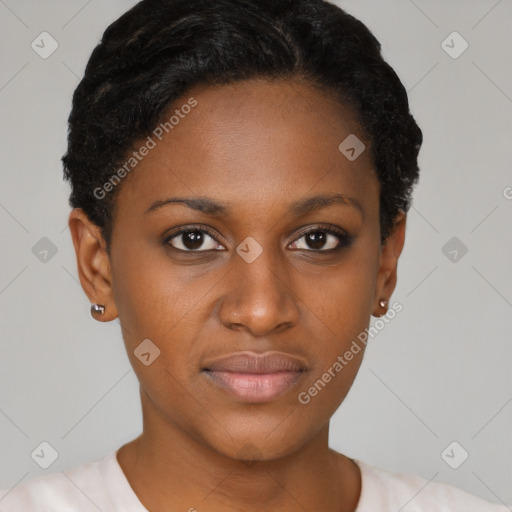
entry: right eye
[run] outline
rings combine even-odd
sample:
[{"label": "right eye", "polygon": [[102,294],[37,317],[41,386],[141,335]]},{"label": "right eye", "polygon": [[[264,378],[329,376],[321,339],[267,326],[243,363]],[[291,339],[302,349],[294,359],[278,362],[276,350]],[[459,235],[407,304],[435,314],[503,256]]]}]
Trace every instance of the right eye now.
[{"label": "right eye", "polygon": [[216,241],[212,233],[203,227],[199,229],[195,227],[185,227],[167,237],[164,243],[169,245],[177,250],[185,252],[204,252],[214,250],[224,250],[224,247]]}]

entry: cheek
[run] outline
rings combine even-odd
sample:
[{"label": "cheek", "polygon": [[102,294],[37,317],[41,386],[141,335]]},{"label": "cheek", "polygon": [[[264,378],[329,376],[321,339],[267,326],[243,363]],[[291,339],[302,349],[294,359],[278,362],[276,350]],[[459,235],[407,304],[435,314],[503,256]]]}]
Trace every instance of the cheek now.
[{"label": "cheek", "polygon": [[310,356],[314,363],[309,375],[296,394],[296,403],[300,414],[312,420],[316,417],[328,420],[346,397],[356,377],[362,362],[366,346],[364,336],[369,325],[369,317],[367,312],[370,295],[364,288],[352,286],[351,279],[338,283],[332,282],[330,288],[322,290],[323,313],[313,320],[317,327],[312,329]]},{"label": "cheek", "polygon": [[339,335],[345,340],[356,335],[368,326],[373,306],[377,270],[376,265],[376,258],[369,255],[363,256],[361,251],[354,251],[338,265],[322,269],[322,273],[315,269],[315,274],[298,273],[300,284],[297,295],[303,301],[304,307],[317,316],[319,329],[332,338],[338,335],[338,349],[343,342]]},{"label": "cheek", "polygon": [[112,269],[114,298],[117,306],[121,325],[125,328],[130,339],[134,337],[138,338],[163,339],[173,330],[179,328],[180,322],[194,307],[197,302],[197,293],[190,284],[186,271],[181,267],[172,264],[158,251],[138,252],[134,250],[115,261]]},{"label": "cheek", "polygon": [[305,405],[311,402],[312,406],[320,414],[334,411],[349,391],[360,367],[366,346],[365,342],[373,304],[377,258],[369,250],[364,257],[361,251],[354,251],[343,263],[322,275],[317,275],[312,287],[310,279],[303,275],[301,279],[301,296],[306,298],[304,302],[305,317],[310,318],[311,350],[314,362],[314,368],[308,381],[308,387],[300,389],[305,393],[303,401],[298,400]]}]

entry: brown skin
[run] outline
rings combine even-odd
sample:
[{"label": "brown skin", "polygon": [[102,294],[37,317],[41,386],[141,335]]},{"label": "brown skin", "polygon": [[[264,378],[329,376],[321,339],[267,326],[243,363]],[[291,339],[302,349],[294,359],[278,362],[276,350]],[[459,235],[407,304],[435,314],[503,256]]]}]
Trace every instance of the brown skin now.
[{"label": "brown skin", "polygon": [[[401,211],[385,244],[380,244],[379,211],[379,184],[371,161],[369,147],[350,109],[299,81],[266,82],[258,79],[224,86],[196,87],[172,107],[177,108],[193,96],[199,104],[146,156],[124,182],[118,198],[110,256],[98,227],[91,223],[80,208],[72,211],[69,220],[81,283],[90,301],[106,305],[106,313],[96,319],[109,322],[119,316],[127,352],[140,383],[144,426],[142,435],[119,449],[118,460],[136,494],[148,511],[247,511],[354,511],[360,495],[360,471],[352,460],[328,448],[329,421],[351,387],[362,360],[363,350],[305,406],[298,401],[297,394],[308,389],[350,346],[353,340],[369,325],[370,315],[382,316],[379,298],[389,299],[396,285],[398,259],[404,244],[406,215]],[[243,403],[213,385],[201,370],[208,360],[244,350],[285,352],[303,358],[308,368],[294,388],[268,403]],[[229,216],[216,217],[175,203],[144,214],[153,201],[174,197],[202,196],[228,205],[232,210]],[[287,211],[290,204],[309,196],[341,193],[360,201],[362,212],[350,205],[330,204],[299,217]],[[328,223],[353,235],[353,243],[332,254],[323,254],[321,249],[335,247],[340,241],[333,235],[315,247],[303,230],[314,231],[318,223]],[[185,234],[165,243],[170,229],[192,224],[211,227],[216,240],[205,234],[203,244],[186,253],[170,247],[193,247]],[[337,147],[352,132],[367,144],[365,152],[351,163]],[[150,366],[144,366],[132,353],[148,337],[162,352]],[[249,264],[234,251],[249,235],[263,247],[262,255]],[[243,460],[249,453],[256,460],[251,464]]]}]

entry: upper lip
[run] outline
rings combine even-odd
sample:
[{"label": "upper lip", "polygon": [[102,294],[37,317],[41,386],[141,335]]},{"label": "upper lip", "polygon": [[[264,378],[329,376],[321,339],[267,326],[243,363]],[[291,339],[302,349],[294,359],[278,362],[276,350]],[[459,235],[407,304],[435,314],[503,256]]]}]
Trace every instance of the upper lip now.
[{"label": "upper lip", "polygon": [[212,360],[206,364],[202,370],[261,374],[288,371],[305,371],[307,368],[305,364],[300,358],[281,352],[268,352],[261,354],[250,352],[241,352]]}]

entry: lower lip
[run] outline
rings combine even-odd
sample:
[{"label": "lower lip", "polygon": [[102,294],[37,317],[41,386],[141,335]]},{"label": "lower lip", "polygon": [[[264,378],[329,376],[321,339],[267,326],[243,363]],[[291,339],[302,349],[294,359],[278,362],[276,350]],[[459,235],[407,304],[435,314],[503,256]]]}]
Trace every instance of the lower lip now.
[{"label": "lower lip", "polygon": [[296,371],[288,371],[263,374],[245,373],[241,373],[222,371],[205,371],[206,374],[212,381],[238,398],[246,402],[264,402],[271,401],[287,391],[295,385],[300,378],[302,372]]}]

